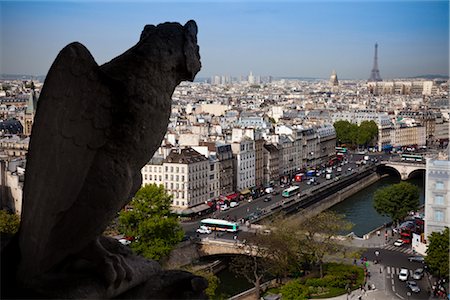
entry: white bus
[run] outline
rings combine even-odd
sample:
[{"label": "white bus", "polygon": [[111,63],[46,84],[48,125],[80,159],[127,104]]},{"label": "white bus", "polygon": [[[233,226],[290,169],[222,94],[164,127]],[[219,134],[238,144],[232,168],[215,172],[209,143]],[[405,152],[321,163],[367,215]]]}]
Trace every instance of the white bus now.
[{"label": "white bus", "polygon": [[292,186],[288,188],[283,191],[282,194],[283,197],[290,197],[300,192],[300,187],[298,186]]},{"label": "white bus", "polygon": [[239,230],[239,226],[237,223],[231,222],[225,220],[208,218],[209,219],[205,219],[201,220],[200,225],[205,227],[209,229],[209,230],[222,231],[232,232],[236,232]]}]

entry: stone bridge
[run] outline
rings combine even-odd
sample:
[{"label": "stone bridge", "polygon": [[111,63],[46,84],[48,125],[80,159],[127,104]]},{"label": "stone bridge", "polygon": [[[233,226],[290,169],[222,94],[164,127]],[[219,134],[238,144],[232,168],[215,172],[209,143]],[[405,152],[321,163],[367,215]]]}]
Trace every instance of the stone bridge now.
[{"label": "stone bridge", "polygon": [[235,241],[219,239],[204,238],[197,242],[197,247],[198,253],[200,257],[214,255],[239,254],[255,256],[259,256],[257,247],[247,245],[241,241]]},{"label": "stone bridge", "polygon": [[383,166],[391,168],[395,170],[400,174],[401,180],[407,180],[413,172],[420,170],[426,170],[426,164],[425,162],[421,163],[404,162],[396,161],[381,161],[380,165]]}]

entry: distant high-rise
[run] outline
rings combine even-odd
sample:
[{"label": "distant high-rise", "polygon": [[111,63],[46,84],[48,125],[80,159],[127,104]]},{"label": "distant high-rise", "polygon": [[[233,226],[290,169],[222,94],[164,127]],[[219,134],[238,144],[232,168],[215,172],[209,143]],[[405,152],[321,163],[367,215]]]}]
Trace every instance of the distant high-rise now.
[{"label": "distant high-rise", "polygon": [[377,51],[378,45],[376,42],[375,47],[375,51],[373,67],[371,71],[371,73],[370,77],[368,81],[376,82],[378,81],[382,81],[382,80],[379,73],[378,64],[378,58]]},{"label": "distant high-rise", "polygon": [[330,85],[333,86],[338,86],[339,84],[336,72],[334,69],[330,77]]}]

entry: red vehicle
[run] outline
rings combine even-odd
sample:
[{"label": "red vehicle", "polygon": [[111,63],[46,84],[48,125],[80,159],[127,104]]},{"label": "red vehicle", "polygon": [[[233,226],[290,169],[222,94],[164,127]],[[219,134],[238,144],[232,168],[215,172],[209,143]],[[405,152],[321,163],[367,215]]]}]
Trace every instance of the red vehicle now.
[{"label": "red vehicle", "polygon": [[402,228],[400,232],[400,239],[406,244],[411,244],[412,240],[412,231],[408,228]]},{"label": "red vehicle", "polygon": [[296,182],[300,182],[304,180],[306,177],[304,173],[300,173],[295,175],[295,180]]},{"label": "red vehicle", "polygon": [[343,155],[339,155],[329,160],[328,165],[329,167],[330,165],[330,167],[335,165],[342,161],[344,156]]}]

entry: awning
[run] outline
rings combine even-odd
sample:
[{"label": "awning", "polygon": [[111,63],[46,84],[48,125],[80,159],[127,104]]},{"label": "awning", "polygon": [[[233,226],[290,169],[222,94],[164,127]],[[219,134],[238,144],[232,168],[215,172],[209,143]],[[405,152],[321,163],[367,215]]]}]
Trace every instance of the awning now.
[{"label": "awning", "polygon": [[202,204],[191,208],[192,212],[196,213],[206,210],[210,208],[211,207],[206,204]]},{"label": "awning", "polygon": [[231,194],[226,196],[226,197],[228,200],[232,200],[238,197],[240,195],[238,193],[235,193]]},{"label": "awning", "polygon": [[241,191],[240,194],[243,195],[249,194],[251,192],[250,189],[245,189]]},{"label": "awning", "polygon": [[193,213],[193,210],[189,208],[185,209],[181,208],[171,208],[172,213],[174,213],[180,215],[188,215]]}]

